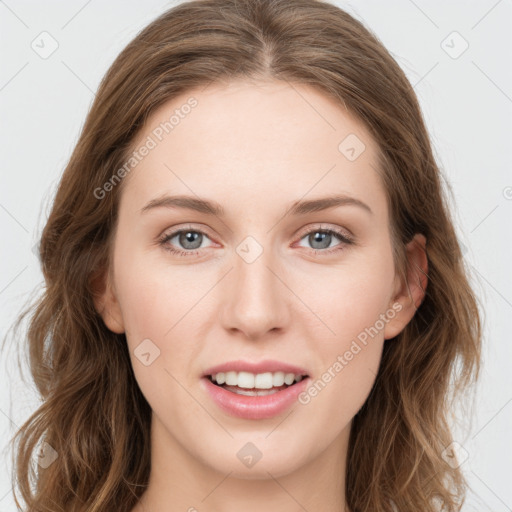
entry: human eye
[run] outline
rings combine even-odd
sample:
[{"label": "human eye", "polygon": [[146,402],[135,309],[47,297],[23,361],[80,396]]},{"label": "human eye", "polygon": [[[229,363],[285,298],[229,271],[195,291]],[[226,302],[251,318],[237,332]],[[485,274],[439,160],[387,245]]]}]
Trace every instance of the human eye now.
[{"label": "human eye", "polygon": [[[201,249],[207,248],[203,244],[204,241],[210,239],[207,233],[192,226],[187,226],[163,234],[157,242],[167,251],[180,257],[188,257],[198,255]],[[313,244],[312,250],[316,254],[328,255],[344,249],[346,245],[354,244],[355,240],[353,236],[338,229],[332,228],[324,228],[321,226],[310,229],[301,234],[300,241],[307,237],[308,243]],[[332,243],[336,238],[341,241],[336,245],[332,246]],[[180,245],[183,248],[176,247],[176,244]]]},{"label": "human eye", "polygon": [[[204,248],[203,243],[204,239],[209,239],[208,235],[202,230],[193,228],[191,225],[183,228],[175,230],[171,232],[166,232],[157,242],[166,250],[175,255],[186,257],[197,255],[200,248]],[[186,250],[182,250],[173,246],[171,241],[175,238],[177,238],[176,243],[180,244]]]},{"label": "human eye", "polygon": [[[351,245],[355,243],[355,238],[351,235],[338,229],[330,228],[324,228],[320,226],[309,230],[302,234],[300,240],[302,240],[307,237],[308,243],[313,244],[312,248],[315,254],[329,255],[342,250],[346,248],[347,245]],[[331,244],[335,238],[337,238],[342,242],[332,247]],[[317,243],[317,247],[313,246]]]}]

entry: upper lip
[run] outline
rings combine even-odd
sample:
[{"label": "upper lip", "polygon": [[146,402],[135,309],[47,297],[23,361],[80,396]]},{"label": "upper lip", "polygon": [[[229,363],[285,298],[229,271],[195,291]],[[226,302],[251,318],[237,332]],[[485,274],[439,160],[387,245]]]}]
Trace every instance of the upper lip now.
[{"label": "upper lip", "polygon": [[281,371],[285,373],[292,373],[296,375],[308,375],[307,370],[298,366],[275,360],[265,360],[257,362],[253,362],[241,360],[236,360],[219,364],[209,368],[203,373],[203,377],[216,374],[220,372],[236,371],[237,372],[245,371],[255,374],[259,374],[269,372],[276,372]]}]

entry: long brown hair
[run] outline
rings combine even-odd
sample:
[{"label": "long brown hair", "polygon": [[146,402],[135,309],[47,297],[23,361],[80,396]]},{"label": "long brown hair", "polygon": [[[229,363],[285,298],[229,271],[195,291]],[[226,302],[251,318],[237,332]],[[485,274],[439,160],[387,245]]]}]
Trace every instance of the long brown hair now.
[{"label": "long brown hair", "polygon": [[[438,167],[415,93],[402,70],[375,35],[349,14],[327,2],[311,0],[198,0],[177,4],[141,31],[116,59],[102,81],[78,141],[62,177],[40,241],[40,257],[45,283],[44,293],[17,317],[15,332],[27,314],[31,313],[26,339],[31,374],[43,403],[12,437],[14,472],[27,511],[106,512],[131,509],[145,490],[150,473],[150,408],[134,379],[125,336],[108,330],[93,304],[93,281],[110,269],[111,248],[122,182],[99,199],[93,191],[104,186],[128,159],[136,136],[154,109],[186,90],[240,78],[284,81],[312,86],[348,109],[362,121],[378,143],[381,175],[386,187],[396,269],[404,277],[406,269],[405,244],[418,232],[427,237],[428,283],[425,298],[404,331],[385,343],[380,369],[370,395],[352,422],[347,464],[346,501],[352,512],[460,510],[467,486],[461,468],[447,460],[446,451],[451,449],[450,400],[462,395],[479,376],[481,349],[480,305],[469,283],[469,272],[460,249]],[[34,453],[39,449],[49,464],[33,466]]]}]

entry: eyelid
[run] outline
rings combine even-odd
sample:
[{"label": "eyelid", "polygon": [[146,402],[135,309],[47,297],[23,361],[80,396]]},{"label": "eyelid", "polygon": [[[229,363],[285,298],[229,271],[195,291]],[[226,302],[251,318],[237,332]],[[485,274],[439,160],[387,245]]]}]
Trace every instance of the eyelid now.
[{"label": "eyelid", "polygon": [[186,231],[191,231],[200,233],[206,235],[211,239],[213,238],[211,234],[209,229],[201,224],[195,225],[190,223],[186,223],[181,225],[180,224],[166,229],[157,237],[158,239],[165,238],[169,236],[173,237],[181,232]]},{"label": "eyelid", "polygon": [[330,231],[334,233],[347,241],[355,242],[355,237],[348,229],[338,226],[321,223],[316,225],[310,226],[303,229],[299,232],[298,239],[299,241],[305,236],[313,232],[320,231]]}]

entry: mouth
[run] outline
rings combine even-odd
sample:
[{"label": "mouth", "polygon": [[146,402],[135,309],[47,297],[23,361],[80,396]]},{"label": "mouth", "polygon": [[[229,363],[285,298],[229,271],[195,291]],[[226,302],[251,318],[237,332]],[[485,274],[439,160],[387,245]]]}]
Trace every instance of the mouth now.
[{"label": "mouth", "polygon": [[257,374],[253,374],[249,372],[238,372],[231,371],[227,372],[220,372],[205,376],[212,384],[225,390],[237,395],[250,396],[266,396],[271,395],[295,386],[304,379],[310,376],[306,374],[301,374],[278,372],[268,372]]},{"label": "mouth", "polygon": [[306,368],[283,361],[269,359],[257,361],[246,359],[240,359],[222,363],[205,370],[201,377],[201,386],[206,394],[221,411],[227,415],[250,420],[269,419],[283,413],[297,401],[299,396],[311,383],[310,375]]}]

